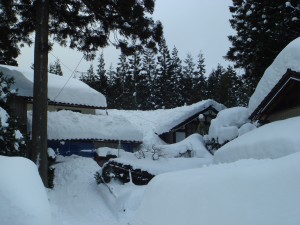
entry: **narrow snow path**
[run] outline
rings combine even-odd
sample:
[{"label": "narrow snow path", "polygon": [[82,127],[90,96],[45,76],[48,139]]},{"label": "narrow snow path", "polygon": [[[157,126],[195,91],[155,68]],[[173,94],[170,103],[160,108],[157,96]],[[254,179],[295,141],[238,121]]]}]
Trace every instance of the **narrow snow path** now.
[{"label": "narrow snow path", "polygon": [[114,211],[115,199],[104,186],[96,184],[94,177],[95,172],[99,170],[99,166],[92,159],[73,156],[71,157],[62,157],[57,160],[61,163],[56,164],[55,179],[55,186],[54,190],[49,190],[48,195],[51,207],[53,222],[53,224],[60,225],[94,225],[98,224],[121,225],[118,214]]}]

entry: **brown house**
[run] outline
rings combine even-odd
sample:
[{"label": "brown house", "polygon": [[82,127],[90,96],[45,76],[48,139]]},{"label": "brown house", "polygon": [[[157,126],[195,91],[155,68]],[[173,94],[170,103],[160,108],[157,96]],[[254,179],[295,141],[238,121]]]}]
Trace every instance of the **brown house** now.
[{"label": "brown house", "polygon": [[278,82],[253,112],[250,116],[250,119],[254,120],[258,120],[264,122],[271,122],[297,116],[300,116],[300,97],[299,93],[300,87],[300,73],[288,69],[286,72]]},{"label": "brown house", "polygon": [[215,118],[219,111],[214,107],[211,104],[210,106],[204,109],[197,112],[191,116],[190,116],[183,121],[178,120],[178,124],[172,128],[169,131],[159,135],[161,139],[170,144],[175,143],[181,141],[192,134],[196,133],[200,133],[202,135],[207,134],[210,125],[210,121]]}]

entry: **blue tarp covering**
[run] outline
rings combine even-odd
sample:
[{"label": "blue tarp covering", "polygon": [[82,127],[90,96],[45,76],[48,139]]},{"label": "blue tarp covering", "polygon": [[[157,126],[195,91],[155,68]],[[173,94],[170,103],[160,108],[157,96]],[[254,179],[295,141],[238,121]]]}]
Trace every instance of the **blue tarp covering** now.
[{"label": "blue tarp covering", "polygon": [[56,153],[65,156],[69,156],[74,154],[77,155],[85,157],[94,157],[95,153],[95,148],[93,142],[83,141],[48,141],[48,147],[53,149]]}]

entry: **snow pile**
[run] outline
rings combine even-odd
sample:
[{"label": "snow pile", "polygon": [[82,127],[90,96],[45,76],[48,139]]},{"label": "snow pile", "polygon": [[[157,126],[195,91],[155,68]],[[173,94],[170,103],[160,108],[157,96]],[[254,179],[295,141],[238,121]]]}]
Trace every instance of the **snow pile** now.
[{"label": "snow pile", "polygon": [[230,108],[220,111],[215,119],[212,120],[211,123],[209,130],[209,133],[207,137],[209,140],[213,140],[220,144],[224,144],[225,142],[230,141],[241,135],[250,130],[254,127],[249,124],[245,126],[242,126],[249,122],[249,113],[247,108],[243,107],[232,107],[234,108]]},{"label": "snow pile", "polygon": [[[106,98],[102,94],[91,88],[88,85],[77,79],[71,78],[64,76],[59,76],[54,74],[48,73],[48,96],[49,100],[54,102],[61,103],[80,105],[90,106],[97,107],[107,107]],[[15,83],[12,86],[13,89],[18,89],[18,95],[26,97],[33,97],[33,86],[34,74],[33,70],[27,70],[23,68],[16,67],[3,65],[0,65],[0,71],[2,71],[5,76],[14,78]]]},{"label": "snow pile", "polygon": [[231,162],[236,161],[240,159],[245,159],[252,158],[259,159],[270,158],[272,159],[288,155],[300,151],[300,140],[299,136],[300,124],[300,117],[296,117],[288,119],[274,122],[260,127],[239,137],[223,146],[215,152],[214,159],[217,162]]},{"label": "snow pile", "polygon": [[[130,122],[123,117],[119,116],[97,115],[83,114],[66,110],[62,110],[57,112],[48,112],[48,140],[73,140],[80,139],[111,140],[142,141],[143,137],[141,132],[134,128]],[[31,128],[32,118],[32,112],[28,112],[29,128]]]},{"label": "snow pile", "polygon": [[273,63],[268,67],[263,76],[258,84],[254,93],[251,97],[248,105],[250,114],[252,114],[254,111],[260,104],[287,71],[287,68],[300,73],[300,38],[297,38],[285,47],[279,54],[275,59]]},{"label": "snow pile", "polygon": [[204,158],[211,157],[211,155],[206,148],[204,142],[203,137],[199,134],[193,134],[188,137],[180,142],[172,144],[166,145],[159,145],[155,146],[155,148],[160,149],[163,155],[165,155],[168,157],[179,157],[183,155],[189,151],[191,152],[191,157],[195,157]]},{"label": "snow pile", "polygon": [[150,111],[119,110],[108,110],[108,114],[114,116],[116,115],[124,117],[130,121],[133,125],[143,133],[143,143],[150,146],[150,147],[154,144],[164,144],[160,138],[159,140],[158,135],[168,132],[173,128],[198,113],[200,113],[210,107],[220,111],[226,108],[225,106],[213,100],[208,100],[204,100],[194,104],[188,106],[184,106],[171,109],[161,109]]},{"label": "snow pile", "polygon": [[3,225],[42,225],[51,225],[51,217],[49,204],[44,186],[40,178],[35,164],[34,164],[29,160],[19,157],[8,157],[0,156],[0,224]]},{"label": "snow pile", "polygon": [[151,181],[146,189],[141,205],[134,220],[129,224],[136,225],[161,225],[165,224],[180,225],[184,224],[195,225],[203,224],[208,225],[236,225],[240,224],[247,225],[296,225],[300,224],[300,182],[299,178],[300,170],[300,152],[283,158],[273,160],[245,160],[230,164],[217,165],[204,168],[160,175],[156,177]]}]

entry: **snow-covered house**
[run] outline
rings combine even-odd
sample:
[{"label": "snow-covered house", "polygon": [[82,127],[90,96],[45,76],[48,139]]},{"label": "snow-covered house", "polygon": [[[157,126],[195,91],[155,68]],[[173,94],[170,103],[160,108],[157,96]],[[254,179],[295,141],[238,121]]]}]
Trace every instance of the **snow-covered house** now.
[{"label": "snow-covered house", "polygon": [[[56,75],[49,73],[48,76],[48,111],[70,110],[83,113],[84,114],[95,114],[95,110],[107,107],[106,98],[102,94],[86,85],[86,84],[77,79]],[[22,125],[22,131],[26,133],[27,115],[27,111],[32,110],[33,100],[34,71],[30,69],[27,70],[22,68],[4,65],[0,65],[0,70],[6,77],[15,79],[12,88],[17,90],[17,94],[12,99],[10,103],[11,108],[16,115]]]},{"label": "snow-covered house", "polygon": [[144,137],[143,141],[145,145],[151,146],[158,143],[154,143],[154,136],[158,136],[165,142],[170,144],[179,142],[194,133],[198,133],[202,134],[208,131],[209,126],[211,119],[215,118],[218,112],[226,108],[224,105],[218,103],[213,100],[204,100],[188,106],[184,106],[171,109],[161,109],[150,111],[116,110],[108,110],[108,115],[121,115],[125,117],[133,124],[142,131]]},{"label": "snow-covered house", "polygon": [[249,101],[250,118],[253,120],[258,120],[266,122],[271,122],[297,116],[300,116],[300,97],[299,93],[300,87],[300,38],[297,38],[289,44],[281,51],[274,61],[266,71],[258,84],[256,89]]},{"label": "snow-covered house", "polygon": [[[101,147],[120,148],[132,152],[142,143],[143,136],[141,132],[134,128],[130,122],[123,117],[110,116],[105,113],[98,115],[84,114],[67,110],[63,110],[56,112],[48,112],[48,147],[49,147],[63,155],[70,155],[74,154],[84,156],[94,156],[94,150]],[[32,121],[31,111],[29,111],[28,116],[29,128]]]},{"label": "snow-covered house", "polygon": [[226,108],[225,106],[216,102],[212,100],[204,100],[189,106],[180,107],[173,109],[165,110],[165,119],[161,122],[161,126],[156,127],[156,133],[166,142],[170,144],[179,142],[194,133],[199,133],[203,135],[207,133],[210,125],[211,120],[215,118],[218,112]]}]

